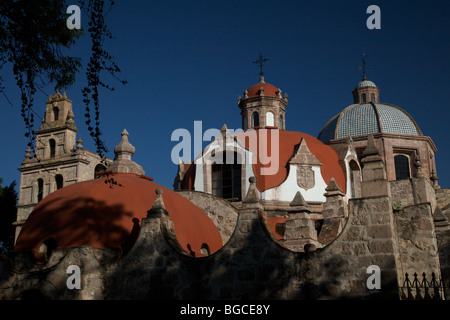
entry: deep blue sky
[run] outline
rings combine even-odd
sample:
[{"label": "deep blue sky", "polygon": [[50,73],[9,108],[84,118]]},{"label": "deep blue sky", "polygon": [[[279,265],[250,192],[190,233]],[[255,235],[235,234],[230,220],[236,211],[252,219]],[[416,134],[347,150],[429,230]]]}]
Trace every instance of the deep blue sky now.
[{"label": "deep blue sky", "polygon": [[[108,16],[107,21],[115,38],[106,42],[107,47],[122,70],[120,77],[127,80],[128,84],[123,86],[105,74],[103,78],[116,87],[115,92],[102,91],[101,99],[102,107],[101,115],[102,129],[109,151],[108,156],[113,157],[114,146],[120,141],[120,133],[125,127],[130,134],[130,142],[137,148],[133,160],[142,165],[147,174],[158,183],[171,188],[177,168],[171,161],[171,150],[178,142],[171,142],[171,133],[178,128],[185,128],[193,133],[194,120],[203,120],[203,129],[220,128],[225,122],[229,128],[240,128],[241,120],[236,98],[246,89],[259,81],[258,68],[253,62],[261,53],[270,60],[264,68],[266,82],[272,83],[290,96],[286,114],[286,126],[288,130],[305,132],[315,137],[330,118],[352,103],[352,90],[362,76],[358,69],[363,51],[367,54],[368,76],[380,89],[380,102],[394,104],[406,110],[415,119],[423,133],[431,137],[438,148],[437,161],[439,184],[443,187],[450,187],[450,152],[448,147],[450,68],[450,1],[232,1],[178,1],[118,1]],[[12,108],[1,95],[0,106],[3,112],[0,118],[1,137],[0,176],[4,178],[3,185],[20,180],[19,168],[26,149],[25,127],[20,116],[19,97],[12,81],[6,82],[6,92],[16,107]],[[77,125],[86,149],[95,150],[84,121],[84,107],[80,90],[85,83],[84,73],[80,73],[76,85],[66,92],[72,101]],[[366,9],[371,3],[381,7],[381,30],[368,30]],[[71,50],[72,54],[84,57],[85,64],[90,47],[85,38]],[[34,109],[42,116],[48,96],[38,91]],[[83,14],[81,24],[87,29],[87,20]],[[46,94],[53,94],[52,89],[47,87]],[[41,122],[37,118],[36,129]]]}]

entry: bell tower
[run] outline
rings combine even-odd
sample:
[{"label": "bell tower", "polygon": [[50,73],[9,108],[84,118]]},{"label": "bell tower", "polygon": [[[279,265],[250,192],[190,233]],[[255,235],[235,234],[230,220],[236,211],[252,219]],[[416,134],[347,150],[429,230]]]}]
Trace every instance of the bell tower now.
[{"label": "bell tower", "polygon": [[56,95],[51,95],[46,103],[46,110],[40,128],[36,133],[36,154],[39,159],[50,159],[67,154],[73,150],[76,143],[76,137],[77,129],[74,120],[74,115],[72,109],[72,101],[67,98],[66,94],[61,94],[59,91]]},{"label": "bell tower", "polygon": [[285,130],[285,109],[287,105],[287,94],[282,97],[280,89],[269,83],[265,83],[264,79],[263,66],[269,59],[263,57],[261,53],[260,54],[259,59],[253,62],[254,64],[258,64],[260,68],[260,79],[259,83],[252,86],[244,91],[244,97],[239,96],[238,101],[238,106],[241,110],[242,123],[242,127],[244,131],[250,128],[277,128],[281,130]]},{"label": "bell tower", "polygon": [[58,93],[51,95],[46,103],[46,110],[40,128],[35,132],[36,138],[35,152],[32,156],[30,146],[26,151],[26,155],[19,170],[21,174],[19,192],[19,196],[16,226],[16,239],[24,223],[36,205],[49,194],[68,185],[79,182],[96,178],[98,173],[105,170],[112,160],[107,158],[102,159],[99,155],[84,148],[82,138],[76,139],[77,130],[72,109],[72,102],[65,94]]},{"label": "bell tower", "polygon": [[250,128],[278,128],[285,131],[285,117],[286,107],[288,103],[288,98],[287,94],[282,95],[281,89],[278,88],[271,84],[265,82],[262,75],[259,83],[252,86],[244,92],[243,97],[238,97],[238,106],[241,110],[242,126],[244,131]]}]

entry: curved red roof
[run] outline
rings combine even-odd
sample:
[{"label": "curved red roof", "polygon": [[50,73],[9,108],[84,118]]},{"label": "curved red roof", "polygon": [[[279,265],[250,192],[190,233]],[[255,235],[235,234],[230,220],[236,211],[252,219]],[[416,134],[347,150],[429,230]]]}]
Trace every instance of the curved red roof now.
[{"label": "curved red roof", "polygon": [[106,179],[100,178],[70,185],[54,192],[47,196],[38,204],[24,224],[20,233],[14,250],[17,252],[36,251],[43,241],[51,238],[55,240],[58,248],[89,246],[96,248],[122,248],[133,243],[137,236],[140,226],[141,219],[147,217],[147,211],[151,208],[156,197],[155,190],[159,188],[163,189],[163,200],[170,219],[174,221],[174,229],[178,240],[182,247],[189,253],[195,252],[195,256],[202,256],[200,250],[203,243],[207,244],[212,254],[222,247],[221,235],[209,217],[199,208],[182,196],[171,190],[153,182],[147,177],[129,173],[116,173],[111,176],[118,184],[105,183]]},{"label": "curved red roof", "polygon": [[[346,191],[346,179],[345,174],[339,162],[339,154],[330,146],[325,144],[314,137],[306,133],[273,129],[266,129],[261,128],[257,129],[251,129],[234,135],[242,146],[256,154],[255,146],[250,146],[250,139],[246,138],[255,132],[257,137],[256,149],[261,138],[261,132],[267,137],[267,143],[264,150],[259,150],[259,154],[267,155],[271,155],[271,133],[276,130],[279,135],[279,161],[278,170],[272,175],[261,175],[261,168],[269,168],[271,164],[263,165],[260,160],[253,164],[253,170],[257,179],[257,187],[260,192],[279,186],[284,182],[289,173],[289,161],[293,155],[296,146],[304,139],[311,153],[323,164],[320,168],[324,181],[328,184],[333,177],[344,194]],[[182,188],[194,190],[195,164],[191,164],[187,170],[183,181]]]},{"label": "curved red roof", "polygon": [[[259,155],[270,155],[277,149],[272,149],[271,142],[271,134],[278,133],[279,137],[278,149],[279,157],[279,163],[277,172],[271,175],[265,175],[261,174],[261,169],[270,167],[271,163],[264,165],[260,159],[253,165],[253,170],[257,179],[257,187],[260,192],[273,188],[282,184],[289,174],[289,161],[292,157],[296,146],[304,139],[310,152],[323,164],[320,168],[324,182],[328,184],[333,176],[338,185],[345,194],[346,190],[346,180],[344,172],[339,163],[339,154],[330,146],[325,144],[311,135],[301,132],[289,131],[274,129],[257,129],[255,130],[249,130],[235,135],[239,142],[255,154],[259,151]],[[245,137],[252,135],[252,131],[257,133],[258,143],[254,145],[250,145],[250,139]],[[261,144],[268,149],[262,150],[255,150],[255,145],[259,148],[259,141],[267,135],[267,144]]]},{"label": "curved red roof", "polygon": [[262,86],[264,89],[264,95],[267,96],[272,96],[276,97],[276,93],[278,89],[278,88],[271,84],[267,83],[259,83],[254,85],[247,89],[249,98],[260,96],[260,90]]}]

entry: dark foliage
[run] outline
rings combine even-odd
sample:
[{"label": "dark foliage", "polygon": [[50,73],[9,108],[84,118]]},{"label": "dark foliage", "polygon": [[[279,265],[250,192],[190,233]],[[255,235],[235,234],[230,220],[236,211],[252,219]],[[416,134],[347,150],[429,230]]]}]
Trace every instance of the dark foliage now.
[{"label": "dark foliage", "polygon": [[[86,123],[91,136],[93,138],[97,148],[97,152],[101,157],[108,151],[104,143],[101,138],[102,133],[100,129],[100,116],[99,87],[114,91],[114,87],[107,84],[102,81],[100,75],[102,71],[107,71],[124,85],[127,82],[117,78],[116,74],[121,71],[110,54],[104,48],[104,41],[113,37],[105,22],[105,1],[101,0],[80,0],[79,2],[89,18],[89,26],[88,30],[91,40],[91,56],[86,68],[87,86],[82,89],[83,101],[86,106]],[[91,118],[91,103],[93,104],[95,116],[93,122]],[[111,8],[114,4],[114,1],[110,1]]]},{"label": "dark foliage", "polygon": [[[26,128],[25,136],[29,139],[28,146],[33,149],[35,136],[33,131],[34,117],[32,108],[36,91],[41,88],[51,83],[58,89],[66,88],[73,84],[80,65],[80,58],[72,57],[64,54],[63,50],[74,44],[80,33],[66,28],[66,5],[64,0],[42,0],[38,1],[30,0],[1,0],[0,5],[0,69],[7,64],[11,64],[16,83],[21,92],[21,115],[24,120]],[[4,83],[0,77],[0,90],[4,91]]]},{"label": "dark foliage", "polygon": [[[16,221],[16,217],[17,211],[16,207],[17,199],[17,194],[15,190],[16,184],[14,180],[10,185],[4,187],[0,186],[0,249],[0,253],[4,253],[12,251],[14,245],[14,241],[15,227],[11,224]],[[0,184],[2,181],[0,178]]]},{"label": "dark foliage", "polygon": [[[79,30],[67,28],[66,23],[68,15],[66,11],[69,4],[64,0],[0,0],[0,71],[6,65],[12,65],[12,70],[21,95],[21,115],[24,120],[26,128],[25,136],[29,139],[28,145],[34,152],[34,144],[35,136],[33,128],[34,122],[33,102],[36,91],[50,84],[55,85],[55,90],[67,89],[75,82],[75,78],[82,66],[81,58],[70,56],[64,52],[71,47],[83,33],[83,29]],[[108,71],[114,78],[120,70],[110,54],[104,48],[104,40],[112,38],[104,18],[113,5],[115,1],[109,0],[110,5],[105,14],[105,0],[79,0],[78,4],[88,17],[88,31],[92,43],[90,59],[86,67],[87,85],[82,89],[83,101],[86,105],[86,122],[89,131],[97,147],[97,151],[101,156],[108,150],[101,138],[99,88],[103,87],[112,91],[114,88],[105,83],[100,76],[102,71]],[[91,120],[91,102],[94,106],[95,118]],[[4,84],[0,76],[0,91],[4,94]]]}]

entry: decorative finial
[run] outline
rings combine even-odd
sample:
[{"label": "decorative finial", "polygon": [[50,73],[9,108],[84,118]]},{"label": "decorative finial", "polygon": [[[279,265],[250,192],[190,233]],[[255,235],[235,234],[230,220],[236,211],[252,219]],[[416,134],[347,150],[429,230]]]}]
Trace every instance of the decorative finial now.
[{"label": "decorative finial", "polygon": [[329,184],[328,185],[325,190],[328,191],[342,191],[337,184],[333,176],[330,180]]},{"label": "decorative finial", "polygon": [[290,212],[302,212],[311,213],[310,207],[304,199],[302,195],[298,190],[289,206],[291,207],[287,210]]},{"label": "decorative finial", "polygon": [[264,91],[264,87],[262,85],[260,88],[260,96],[264,96],[265,95]]},{"label": "decorative finial", "polygon": [[222,135],[227,135],[225,134],[229,133],[228,129],[226,125],[227,124],[223,124],[222,129],[221,127],[220,131]]},{"label": "decorative finial", "polygon": [[264,76],[263,69],[263,64],[267,61],[269,61],[269,59],[265,58],[264,59],[261,53],[260,54],[259,59],[253,62],[255,64],[259,64],[260,68],[260,74],[259,72],[260,78],[260,82],[263,83],[264,83],[264,79],[263,74]]},{"label": "decorative finial", "polygon": [[255,176],[253,176],[249,178],[249,181],[250,183],[246,197],[243,199],[243,203],[259,203],[260,198],[260,194],[257,188],[256,184],[257,180]]},{"label": "decorative finial", "polygon": [[369,134],[371,135],[368,135],[367,145],[363,152],[364,157],[365,156],[374,155],[379,155],[379,151],[375,143],[374,137],[373,134]]},{"label": "decorative finial", "polygon": [[77,141],[77,150],[79,150],[83,149],[83,144],[82,146],[83,140],[81,139],[81,135]]},{"label": "decorative finial", "polygon": [[108,166],[108,170],[118,173],[134,173],[140,175],[144,175],[145,173],[142,167],[138,164],[131,160],[131,156],[135,153],[135,148],[128,140],[128,133],[125,128],[122,132],[122,137],[120,142],[115,146],[114,151],[115,157],[113,162]]},{"label": "decorative finial", "polygon": [[31,149],[29,145],[26,150],[26,154],[25,157],[26,159],[30,159],[32,158],[31,153]]},{"label": "decorative finial", "polygon": [[438,177],[435,170],[433,168],[432,170],[430,179],[432,182],[433,186],[435,189],[439,189],[440,188],[438,184]]},{"label": "decorative finial", "polygon": [[282,94],[282,92],[280,88],[278,88],[276,92],[276,96],[279,98],[282,98],[281,92]]},{"label": "decorative finial", "polygon": [[422,164],[420,159],[416,151],[415,156],[415,167],[417,168],[416,177],[417,178],[425,178],[425,174],[422,171]]},{"label": "decorative finial", "polygon": [[163,189],[159,188],[155,189],[156,197],[153,204],[151,209],[147,211],[147,217],[149,218],[154,217],[158,217],[169,216],[168,212],[165,208],[165,206],[162,195],[163,193]]},{"label": "decorative finial", "polygon": [[66,118],[66,124],[73,127],[74,126],[75,126],[74,115],[72,111],[70,109]]},{"label": "decorative finial", "polygon": [[118,158],[122,158],[126,159],[131,160],[131,155],[133,155],[135,151],[135,148],[129,143],[128,138],[129,134],[126,129],[124,129],[121,134],[122,138],[118,145],[116,146],[114,150],[117,159]]}]

